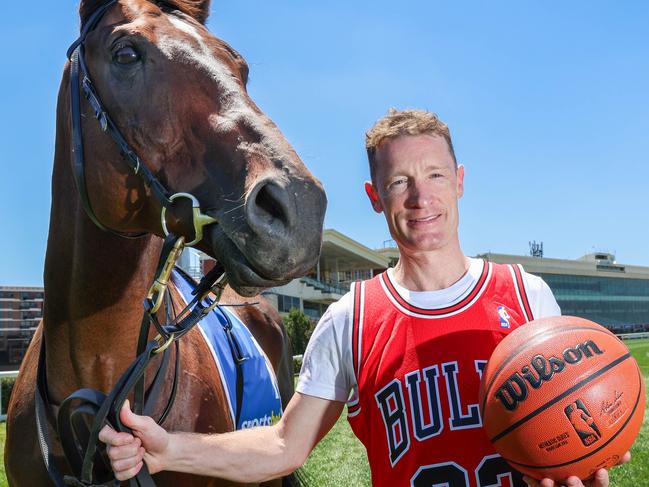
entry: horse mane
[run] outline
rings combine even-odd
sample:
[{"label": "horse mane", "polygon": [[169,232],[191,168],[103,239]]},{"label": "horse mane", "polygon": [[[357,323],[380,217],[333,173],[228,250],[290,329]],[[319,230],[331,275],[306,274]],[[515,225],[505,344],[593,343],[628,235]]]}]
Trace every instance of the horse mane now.
[{"label": "horse mane", "polygon": [[[185,14],[194,18],[204,25],[209,15],[211,0],[149,0],[162,8],[169,9],[178,10]],[[81,21],[82,26],[89,16],[97,9],[108,2],[110,0],[82,0],[79,9],[79,13]]]}]

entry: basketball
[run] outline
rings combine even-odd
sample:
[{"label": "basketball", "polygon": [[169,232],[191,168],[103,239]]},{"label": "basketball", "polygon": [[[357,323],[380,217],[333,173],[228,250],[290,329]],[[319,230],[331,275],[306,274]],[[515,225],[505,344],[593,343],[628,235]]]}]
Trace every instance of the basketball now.
[{"label": "basketball", "polygon": [[645,394],[640,369],[623,342],[605,328],[588,320],[569,316],[538,319],[516,329],[499,343],[484,369],[480,389],[480,403],[484,429],[500,455],[518,471],[537,479],[546,478],[561,481],[572,475],[587,479],[599,468],[611,468],[630,449],[641,427],[645,408]]}]

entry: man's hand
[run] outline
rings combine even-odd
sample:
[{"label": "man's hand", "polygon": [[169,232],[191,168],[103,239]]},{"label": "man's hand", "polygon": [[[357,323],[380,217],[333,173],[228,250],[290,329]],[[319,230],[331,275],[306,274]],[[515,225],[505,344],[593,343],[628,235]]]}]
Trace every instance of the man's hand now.
[{"label": "man's hand", "polygon": [[[547,478],[539,481],[526,476],[522,479],[531,487],[557,487],[564,485],[567,487],[609,487],[609,477],[607,469],[600,469],[594,474],[593,478],[582,482],[578,477],[574,476],[567,478],[564,484],[559,483]],[[629,461],[631,457],[630,452],[627,452],[622,458],[618,464],[620,465]]]},{"label": "man's hand", "polygon": [[126,402],[120,413],[121,422],[132,429],[132,434],[119,433],[107,426],[100,431],[99,439],[108,444],[107,452],[117,479],[121,481],[135,476],[145,462],[151,474],[166,470],[219,478],[247,484],[255,484],[287,475],[303,464],[312,448],[333,426],[344,408],[344,403],[296,393],[289,402],[279,423],[272,426],[265,426],[218,434],[183,433],[179,432],[169,433],[159,426],[149,417],[134,415]]},{"label": "man's hand", "polygon": [[99,439],[107,445],[107,453],[117,480],[126,480],[135,476],[141,470],[144,460],[151,474],[155,473],[163,469],[163,455],[169,443],[169,434],[150,417],[136,415],[130,409],[129,402],[126,401],[120,412],[120,418],[123,424],[132,430],[132,434],[116,431],[107,425],[100,431]]}]

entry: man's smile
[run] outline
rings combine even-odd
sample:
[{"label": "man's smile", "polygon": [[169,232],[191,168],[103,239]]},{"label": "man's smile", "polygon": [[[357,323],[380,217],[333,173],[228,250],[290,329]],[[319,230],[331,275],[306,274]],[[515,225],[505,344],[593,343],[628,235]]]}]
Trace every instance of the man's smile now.
[{"label": "man's smile", "polygon": [[437,214],[429,215],[424,217],[414,218],[408,218],[407,222],[409,226],[421,226],[435,222],[441,217],[441,213],[435,213]]}]

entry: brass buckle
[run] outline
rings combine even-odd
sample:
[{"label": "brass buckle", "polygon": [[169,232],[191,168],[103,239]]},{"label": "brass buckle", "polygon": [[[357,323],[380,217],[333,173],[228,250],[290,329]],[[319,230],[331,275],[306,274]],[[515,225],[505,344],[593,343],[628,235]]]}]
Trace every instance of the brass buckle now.
[{"label": "brass buckle", "polygon": [[[203,236],[203,227],[217,222],[216,219],[205,214],[201,213],[199,202],[192,194],[180,192],[173,195],[168,199],[172,202],[177,199],[182,197],[190,199],[192,203],[192,215],[195,237],[191,242],[186,243],[187,246],[191,246],[201,241]],[[163,206],[161,212],[161,222],[163,231],[166,237],[169,233],[166,223],[166,207]]]},{"label": "brass buckle", "polygon": [[220,300],[222,294],[227,284],[226,274],[224,272],[216,281],[211,288],[206,291],[200,298],[200,302],[201,301],[208,297],[208,296],[211,291],[215,296],[212,304],[203,310],[203,314],[206,314],[212,311],[218,304]]},{"label": "brass buckle", "polygon": [[170,345],[174,340],[174,333],[172,333],[165,343],[160,344],[162,340],[162,336],[159,334],[155,337],[155,340],[159,342],[158,348],[154,349],[152,353],[157,354],[165,351]]},{"label": "brass buckle", "polygon": [[155,279],[148,292],[147,299],[153,302],[153,307],[148,311],[152,314],[156,313],[159,309],[162,303],[165,291],[167,287],[169,278],[174,266],[182,251],[184,246],[184,237],[179,237],[175,243],[173,248],[169,254],[161,272]]}]

